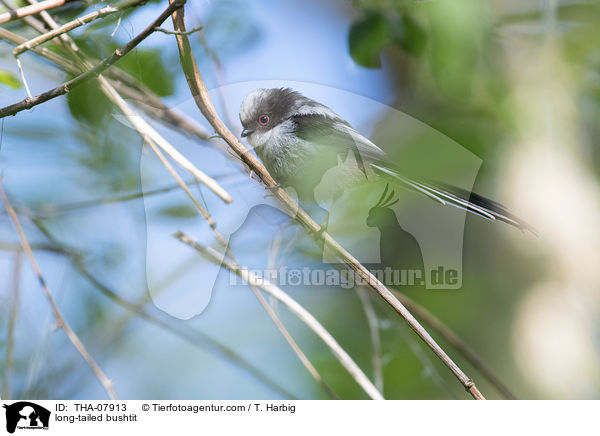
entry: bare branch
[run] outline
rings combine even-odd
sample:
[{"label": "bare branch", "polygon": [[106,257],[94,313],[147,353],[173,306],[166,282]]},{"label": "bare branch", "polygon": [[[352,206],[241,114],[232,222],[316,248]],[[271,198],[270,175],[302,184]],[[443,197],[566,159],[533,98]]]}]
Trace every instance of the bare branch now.
[{"label": "bare branch", "polygon": [[168,161],[150,137],[147,142],[150,147],[181,188],[188,196],[192,201],[202,216],[207,222],[211,228],[220,244],[227,247],[227,243],[220,233],[216,229],[216,224],[207,210],[203,207],[190,190],[183,180]]},{"label": "bare branch", "polygon": [[197,32],[203,29],[205,27],[201,26],[199,26],[191,30],[187,31],[183,33],[182,32],[172,31],[158,27],[154,30],[167,34],[172,35],[189,35]]},{"label": "bare branch", "polygon": [[[46,30],[43,24],[35,18],[31,16],[25,16],[22,20],[28,25],[40,33],[44,33]],[[8,0],[0,0],[1,3],[10,11],[17,11],[18,7]]]},{"label": "bare branch", "polygon": [[23,249],[27,255],[40,284],[52,309],[57,324],[65,333],[70,341],[76,349],[86,361],[106,391],[110,399],[117,399],[112,383],[96,363],[79,338],[62,316],[52,296],[52,294],[44,279],[38,264],[33,253],[10,201],[7,196],[2,185],[2,181],[0,179],[0,194],[7,212],[13,224],[18,235]]},{"label": "bare branch", "polygon": [[43,11],[64,5],[68,0],[46,0],[34,5],[27,6],[11,11],[0,14],[0,24],[8,22],[13,20],[18,19],[42,12]]},{"label": "bare branch", "polygon": [[[230,132],[219,117],[213,105],[192,53],[190,43],[186,35],[182,34],[176,36],[180,55],[180,60],[193,97],[200,111],[218,133],[235,152],[262,181],[266,187],[290,214],[312,234],[317,235],[332,252],[350,268],[355,272],[359,283],[364,283],[386,300],[449,369],[472,396],[477,399],[485,399],[474,383],[453,361],[406,308],[375,276],[327,233],[322,231],[321,227],[304,211],[300,208],[293,198],[279,186],[259,160],[247,150],[245,146]],[[185,33],[184,9],[179,9],[173,13],[174,30]]]}]

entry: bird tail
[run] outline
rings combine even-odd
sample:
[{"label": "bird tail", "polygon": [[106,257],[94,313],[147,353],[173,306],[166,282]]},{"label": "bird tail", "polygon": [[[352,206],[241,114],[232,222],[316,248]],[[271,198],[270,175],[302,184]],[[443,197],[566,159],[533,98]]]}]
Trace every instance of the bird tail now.
[{"label": "bird tail", "polygon": [[378,163],[371,163],[376,172],[391,176],[399,182],[404,187],[408,189],[422,194],[442,204],[451,206],[462,209],[491,221],[498,221],[506,223],[522,230],[527,230],[534,234],[538,234],[531,226],[508,211],[506,207],[501,204],[472,192],[454,186],[441,183],[425,183],[405,177],[396,170]]}]

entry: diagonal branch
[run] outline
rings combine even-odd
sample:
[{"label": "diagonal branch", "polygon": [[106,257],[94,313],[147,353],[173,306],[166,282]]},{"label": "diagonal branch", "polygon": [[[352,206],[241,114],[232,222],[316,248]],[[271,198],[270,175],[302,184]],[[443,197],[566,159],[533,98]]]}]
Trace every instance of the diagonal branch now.
[{"label": "diagonal branch", "polygon": [[52,309],[57,324],[65,333],[72,344],[86,361],[106,391],[110,399],[117,399],[112,383],[97,364],[87,350],[79,338],[62,316],[55,302],[51,292],[45,281],[28,241],[24,233],[14,210],[3,188],[1,180],[0,181],[0,194],[7,212],[13,224],[18,235],[23,249],[27,255],[40,284]]},{"label": "diagonal branch", "polygon": [[0,24],[32,15],[37,14],[43,11],[63,5],[70,0],[47,0],[34,5],[25,6],[12,11],[7,12],[0,14]]},{"label": "diagonal branch", "polygon": [[[326,246],[342,261],[355,272],[358,283],[363,283],[383,297],[409,325],[415,332],[450,370],[470,394],[477,399],[485,399],[474,383],[453,361],[406,308],[374,275],[327,233],[322,231],[321,227],[304,211],[300,208],[293,198],[279,186],[259,160],[247,150],[245,146],[231,133],[219,117],[213,105],[192,53],[190,44],[186,34],[183,8],[176,10],[173,14],[174,29],[179,33],[176,37],[180,55],[180,61],[193,97],[200,111],[217,132],[243,161],[262,181],[287,211],[293,215],[295,220],[312,233],[319,236]],[[169,0],[173,3],[177,0]]]}]

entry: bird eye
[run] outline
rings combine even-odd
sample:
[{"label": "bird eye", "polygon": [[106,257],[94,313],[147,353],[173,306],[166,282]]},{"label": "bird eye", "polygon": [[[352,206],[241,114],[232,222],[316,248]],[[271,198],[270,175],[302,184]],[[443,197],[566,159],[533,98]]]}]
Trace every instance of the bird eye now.
[{"label": "bird eye", "polygon": [[266,126],[269,122],[270,119],[268,115],[260,115],[258,118],[258,123],[262,126]]}]

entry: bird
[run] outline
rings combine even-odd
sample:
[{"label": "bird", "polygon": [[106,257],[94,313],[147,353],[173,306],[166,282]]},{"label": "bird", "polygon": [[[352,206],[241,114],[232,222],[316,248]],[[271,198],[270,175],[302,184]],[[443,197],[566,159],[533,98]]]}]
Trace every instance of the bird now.
[{"label": "bird", "polygon": [[517,217],[501,204],[478,194],[445,183],[427,182],[405,176],[395,164],[389,159],[384,151],[356,130],[345,120],[327,106],[287,87],[266,89],[262,88],[254,90],[245,96],[240,107],[239,116],[243,129],[241,134],[249,143],[270,173],[281,187],[291,187],[295,189],[301,202],[315,202],[314,192],[326,173],[334,168],[337,172],[335,176],[327,179],[343,189],[354,183],[364,180],[383,178],[393,180],[396,184],[443,204],[458,208],[491,221],[502,222],[523,230],[535,231],[527,223]]}]

